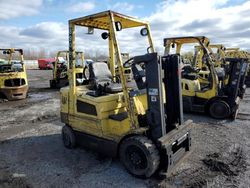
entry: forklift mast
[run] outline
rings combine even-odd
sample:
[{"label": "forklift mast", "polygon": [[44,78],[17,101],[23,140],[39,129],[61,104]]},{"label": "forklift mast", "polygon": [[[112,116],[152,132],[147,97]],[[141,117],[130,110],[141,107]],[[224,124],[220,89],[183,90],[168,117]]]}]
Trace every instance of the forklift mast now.
[{"label": "forklift mast", "polygon": [[227,98],[231,101],[229,101],[230,104],[234,102],[238,95],[239,89],[244,88],[245,78],[245,77],[247,73],[248,65],[248,60],[243,58],[226,58],[225,60],[230,63],[229,73],[228,74],[230,75],[229,80],[229,82],[225,92],[229,97]]},{"label": "forklift mast", "polygon": [[[163,136],[183,123],[183,112],[182,99],[181,88],[180,65],[180,59],[179,55],[169,55],[161,57],[156,54],[158,53],[149,53],[149,54],[134,57],[134,63],[132,66],[133,71],[136,78],[140,76],[145,78],[145,80],[141,79],[135,79],[138,87],[140,89],[146,88],[147,92],[147,99],[148,109],[146,114],[147,118],[147,122],[150,128],[150,135],[153,140],[156,141]],[[145,73],[141,74],[142,70],[139,71],[137,65],[142,63],[142,61],[145,65]]]}]

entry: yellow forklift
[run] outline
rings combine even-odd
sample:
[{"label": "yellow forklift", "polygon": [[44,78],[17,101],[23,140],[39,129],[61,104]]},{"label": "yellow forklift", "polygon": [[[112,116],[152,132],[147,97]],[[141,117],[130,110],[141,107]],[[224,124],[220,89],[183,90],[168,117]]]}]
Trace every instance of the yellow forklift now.
[{"label": "yellow forklift", "polygon": [[227,48],[225,52],[225,56],[228,58],[244,58],[248,59],[248,66],[246,75],[245,80],[245,82],[244,82],[246,86],[246,87],[250,87],[250,65],[249,67],[250,59],[250,54],[248,52],[241,50],[239,49],[241,48]]},{"label": "yellow forklift", "polygon": [[[69,51],[58,51],[55,62],[53,65],[53,76],[51,81],[50,79],[50,87],[53,88],[59,88],[67,86],[69,83],[68,75],[69,75],[68,69],[69,65]],[[77,50],[76,55],[76,65],[75,71],[77,84],[82,84],[84,80],[84,74],[83,76],[85,65],[84,60],[84,56],[83,52],[78,52]]]},{"label": "yellow forklift", "polygon": [[24,63],[23,52],[23,50],[21,49],[7,48],[9,49],[0,49],[2,60],[0,60],[0,97],[2,98],[6,98],[9,100],[16,100],[23,99],[27,97],[28,88],[28,84],[26,70]]},{"label": "yellow forklift", "polygon": [[182,72],[182,93],[183,97],[184,111],[189,112],[202,112],[208,114],[212,117],[218,119],[223,119],[231,117],[235,119],[237,115],[239,102],[240,100],[238,96],[239,87],[241,78],[240,72],[242,68],[244,62],[236,60],[226,60],[231,62],[229,73],[230,77],[227,86],[223,86],[223,78],[218,79],[218,73],[215,68],[215,62],[210,55],[210,50],[208,50],[209,43],[209,39],[203,36],[194,37],[193,36],[189,37],[182,37],[164,38],[165,56],[171,53],[176,54],[180,54],[183,46],[183,44],[198,44],[201,46],[200,55],[201,61],[196,60],[197,56],[195,54],[194,61],[195,63],[202,62],[202,67],[206,67],[206,71],[209,71],[209,75],[207,79],[208,84],[201,84],[199,77],[199,73],[200,69],[183,67]]},{"label": "yellow forklift", "polygon": [[[226,63],[225,58],[225,47],[221,44],[210,44],[207,47],[208,52],[209,50],[209,54],[212,59],[214,64],[215,70],[219,79],[220,82],[221,80],[221,83],[226,85],[228,82],[229,74],[228,76],[225,72],[225,68],[226,69],[228,64]],[[194,59],[197,61],[197,65],[199,65],[195,68],[200,68],[206,66],[206,63],[204,63],[203,58],[203,48],[200,46],[195,46],[195,48]],[[210,73],[207,69],[206,71],[198,72],[200,73],[198,74],[203,76],[201,81],[201,85],[203,83],[208,84],[209,82],[208,80]]]},{"label": "yellow forklift", "polygon": [[240,50],[240,48],[226,48],[225,52],[225,56],[231,58],[237,57],[241,57],[241,54],[237,52],[241,51]]},{"label": "yellow forklift", "polygon": [[[232,50],[238,53],[232,53],[230,52],[231,56],[230,57],[226,57],[226,48],[224,45],[220,44],[209,44],[208,49],[210,53],[211,54],[209,55],[213,57],[215,69],[219,79],[220,82],[221,80],[222,87],[226,87],[229,82],[231,72],[230,70],[232,66],[232,62],[233,63],[243,64],[239,66],[242,66],[241,71],[240,81],[238,95],[241,99],[244,97],[245,92],[246,88],[245,81],[248,70],[249,63],[247,61],[247,56],[239,50],[235,51],[235,49]],[[202,51],[202,49],[198,46],[194,48],[198,51]],[[205,64],[202,62],[198,63],[201,64]],[[203,59],[199,59],[200,62]],[[207,70],[208,74],[209,76],[209,70],[208,72]]]},{"label": "yellow forklift", "polygon": [[210,50],[210,55],[213,55],[213,59],[214,58],[216,62],[215,63],[215,67],[222,67],[223,65],[224,63],[225,65],[225,53],[226,47],[222,44],[209,44],[209,46],[208,50]]},{"label": "yellow forklift", "polygon": [[[106,11],[95,14],[71,20],[69,20],[69,52],[70,74],[69,87],[65,87],[61,89],[61,120],[65,125],[62,130],[62,137],[65,147],[72,148],[78,144],[112,157],[118,157],[128,171],[136,177],[147,178],[158,172],[169,172],[184,155],[190,150],[191,144],[191,138],[189,126],[191,122],[184,122],[182,108],[180,82],[180,77],[177,73],[180,65],[179,56],[167,56],[161,57],[155,51],[151,36],[150,27],[148,23],[135,18],[111,11]],[[110,64],[110,70],[105,62],[95,62],[89,65],[89,81],[80,86],[76,87],[75,68],[75,49],[76,27],[87,27],[91,34],[96,29],[103,31],[100,38],[108,40]],[[117,35],[128,28],[140,29],[141,35],[148,38],[148,44],[147,53],[144,55],[132,57],[123,64]],[[124,68],[131,67],[135,81],[135,87],[128,87],[124,73]],[[121,84],[115,83],[115,62],[117,62],[121,79]]]},{"label": "yellow forklift", "polygon": [[[239,49],[237,48],[227,48],[221,44],[213,45],[210,44],[211,49],[213,49],[217,50],[217,53],[215,53],[216,57],[216,65],[218,68],[219,69],[224,69],[224,75],[225,73],[224,80],[224,84],[227,85],[230,77],[230,61],[231,63],[233,62],[237,63],[237,61],[242,61],[241,75],[239,88],[238,95],[241,99],[244,97],[245,92],[246,88],[246,83],[245,85],[246,80],[247,76],[246,78],[249,68],[249,63],[247,60],[247,53],[243,51],[239,51]],[[232,53],[235,54],[228,57],[226,55],[228,51],[230,52],[234,52]],[[234,53],[235,51],[236,53],[236,54]]]}]

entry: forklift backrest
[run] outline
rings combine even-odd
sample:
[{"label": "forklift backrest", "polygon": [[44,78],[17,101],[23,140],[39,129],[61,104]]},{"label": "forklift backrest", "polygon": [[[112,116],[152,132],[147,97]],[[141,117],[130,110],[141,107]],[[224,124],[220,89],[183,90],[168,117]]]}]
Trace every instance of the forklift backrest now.
[{"label": "forklift backrest", "polygon": [[98,84],[98,83],[105,82],[111,82],[112,80],[112,75],[109,69],[107,64],[103,62],[97,62],[89,64],[90,81],[93,81]]},{"label": "forklift backrest", "polygon": [[90,95],[95,96],[95,97],[104,95],[108,93],[115,93],[120,92],[122,91],[122,87],[121,84],[115,83],[114,83],[112,79],[112,75],[109,69],[107,64],[103,62],[97,62],[89,64],[89,71],[90,75],[89,79],[90,83],[90,89],[94,89],[95,90],[94,94],[93,92],[87,93]]}]

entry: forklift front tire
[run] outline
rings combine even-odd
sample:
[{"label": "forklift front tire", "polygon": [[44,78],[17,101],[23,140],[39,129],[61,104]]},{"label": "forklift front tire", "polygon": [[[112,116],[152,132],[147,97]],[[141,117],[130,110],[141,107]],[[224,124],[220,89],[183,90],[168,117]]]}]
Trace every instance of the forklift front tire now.
[{"label": "forklift front tire", "polygon": [[62,131],[62,135],[63,143],[65,147],[71,149],[75,147],[76,145],[76,138],[74,133],[72,129],[73,128],[68,127],[70,126],[65,125],[64,127],[63,125]]},{"label": "forklift front tire", "polygon": [[158,168],[160,162],[160,158],[159,153],[154,143],[146,137],[144,136],[133,136],[126,139],[122,142],[120,147],[119,154],[120,160],[127,170],[128,172],[137,177],[142,178],[148,178],[153,175]]},{"label": "forklift front tire", "polygon": [[230,115],[231,110],[229,105],[226,102],[222,100],[216,100],[212,102],[209,107],[209,112],[211,116],[212,117],[216,119],[224,119],[229,117]]}]

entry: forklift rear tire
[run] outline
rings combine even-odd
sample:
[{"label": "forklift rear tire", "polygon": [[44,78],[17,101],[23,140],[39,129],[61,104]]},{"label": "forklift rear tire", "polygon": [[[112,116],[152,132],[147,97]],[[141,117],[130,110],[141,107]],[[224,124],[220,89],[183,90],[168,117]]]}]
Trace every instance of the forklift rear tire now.
[{"label": "forklift rear tire", "polygon": [[71,127],[70,127],[66,125],[64,127],[63,125],[62,131],[62,135],[63,143],[65,147],[71,149],[75,147],[76,145],[76,138],[74,133]]},{"label": "forklift rear tire", "polygon": [[209,112],[211,116],[212,117],[218,119],[224,119],[229,117],[230,115],[230,111],[231,113],[230,107],[225,101],[221,100],[215,100],[217,101],[213,101],[209,108]]},{"label": "forklift rear tire", "polygon": [[124,140],[121,144],[119,152],[120,159],[123,164],[127,170],[128,172],[137,177],[142,178],[147,178],[153,175],[158,168],[160,162],[160,158],[159,153],[154,143],[146,137],[144,136],[133,136]]},{"label": "forklift rear tire", "polygon": [[50,87],[51,89],[55,89],[56,88],[56,84],[55,80],[50,80]]}]

